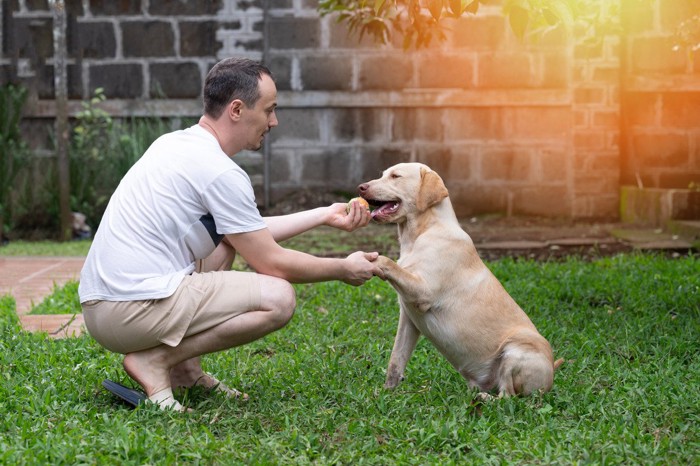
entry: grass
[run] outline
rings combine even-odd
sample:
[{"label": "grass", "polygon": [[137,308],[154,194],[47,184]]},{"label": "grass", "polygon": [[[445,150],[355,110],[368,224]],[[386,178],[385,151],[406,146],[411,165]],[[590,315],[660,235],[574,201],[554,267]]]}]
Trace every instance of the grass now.
[{"label": "grass", "polygon": [[[575,259],[543,263],[505,259],[487,264],[552,344],[556,356],[567,360],[557,373],[553,390],[545,395],[500,400],[486,404],[474,402],[474,393],[426,340],[421,340],[407,368],[407,378],[394,392],[381,389],[397,323],[396,293],[377,278],[358,288],[335,282],[297,286],[297,312],[288,327],[250,345],[205,357],[205,367],[227,383],[251,394],[251,401],[240,402],[189,390],[181,397],[196,412],[186,415],[163,413],[149,407],[129,410],[100,388],[104,378],[130,383],[121,368],[121,356],[107,352],[87,336],[59,341],[21,331],[14,314],[13,297],[0,298],[0,411],[5,415],[0,425],[0,464],[378,464],[697,464],[700,460],[700,308],[700,267],[695,256],[670,260],[656,255],[628,255],[589,261]],[[75,290],[56,288],[54,298],[77,307]]]},{"label": "grass", "polygon": [[29,241],[18,240],[9,242],[7,245],[0,247],[0,257],[7,256],[86,256],[92,242],[91,240],[85,240],[65,242],[47,241]]}]

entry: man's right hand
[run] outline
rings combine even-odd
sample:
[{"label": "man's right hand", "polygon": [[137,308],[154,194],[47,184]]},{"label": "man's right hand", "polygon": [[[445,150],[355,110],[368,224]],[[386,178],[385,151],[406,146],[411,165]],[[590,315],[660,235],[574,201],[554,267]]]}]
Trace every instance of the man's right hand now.
[{"label": "man's right hand", "polygon": [[378,272],[374,261],[379,257],[379,252],[368,252],[358,251],[351,254],[345,259],[348,273],[347,277],[341,281],[351,285],[358,286],[363,284],[374,276]]}]

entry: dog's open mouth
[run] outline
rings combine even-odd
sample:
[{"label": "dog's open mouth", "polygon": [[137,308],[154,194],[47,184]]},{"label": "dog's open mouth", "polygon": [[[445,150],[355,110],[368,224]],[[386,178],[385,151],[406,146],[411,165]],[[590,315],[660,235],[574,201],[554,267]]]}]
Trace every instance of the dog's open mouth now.
[{"label": "dog's open mouth", "polygon": [[370,205],[374,208],[371,213],[372,218],[379,217],[385,217],[390,215],[394,213],[398,210],[400,205],[400,201],[396,200],[387,201],[383,200],[366,199]]}]

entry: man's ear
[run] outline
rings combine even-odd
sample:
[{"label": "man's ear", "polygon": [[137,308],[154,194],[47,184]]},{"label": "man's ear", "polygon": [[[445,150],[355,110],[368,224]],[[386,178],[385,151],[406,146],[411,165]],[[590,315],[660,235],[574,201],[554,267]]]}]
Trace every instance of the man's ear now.
[{"label": "man's ear", "polygon": [[421,183],[416,203],[418,211],[422,212],[441,201],[448,196],[448,192],[441,177],[435,172],[421,168]]},{"label": "man's ear", "polygon": [[238,99],[234,99],[227,107],[229,116],[232,120],[236,121],[240,119],[244,105],[242,101]]}]

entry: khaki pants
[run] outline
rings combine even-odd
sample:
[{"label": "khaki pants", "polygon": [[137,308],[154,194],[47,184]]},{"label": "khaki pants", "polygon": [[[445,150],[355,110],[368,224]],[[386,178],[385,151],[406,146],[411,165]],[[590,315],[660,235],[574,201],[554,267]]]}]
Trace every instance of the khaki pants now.
[{"label": "khaki pants", "polygon": [[261,292],[257,274],[248,272],[228,271],[196,273],[186,276],[173,295],[162,299],[135,301],[88,301],[82,304],[84,320],[88,331],[93,338],[110,351],[125,354],[165,344],[174,347],[184,338],[212,328],[225,321],[242,314],[260,308]]}]

